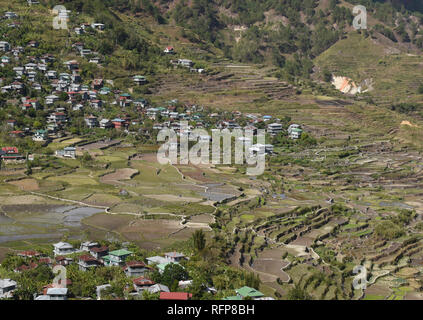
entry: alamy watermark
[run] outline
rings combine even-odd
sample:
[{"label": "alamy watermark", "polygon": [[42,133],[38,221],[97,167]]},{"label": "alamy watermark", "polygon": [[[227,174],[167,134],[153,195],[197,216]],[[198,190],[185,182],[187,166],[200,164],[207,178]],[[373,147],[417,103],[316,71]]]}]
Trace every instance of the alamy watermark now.
[{"label": "alamy watermark", "polygon": [[353,280],[353,288],[356,290],[365,290],[367,287],[367,282],[368,284],[367,277],[367,269],[363,266],[359,265],[354,267],[353,272],[356,275]]},{"label": "alamy watermark", "polygon": [[53,283],[54,287],[59,288],[66,288],[67,286],[67,271],[65,267],[61,265],[55,265],[52,270],[53,274],[57,274],[58,275],[54,278]]},{"label": "alamy watermark", "polygon": [[367,29],[367,8],[361,5],[356,5],[358,6],[354,6],[353,10],[353,14],[355,15],[353,22],[353,27],[357,30],[363,29]]},{"label": "alamy watermark", "polygon": [[[247,164],[246,174],[253,176],[262,175],[265,169],[265,156],[266,152],[265,133],[265,129],[258,129],[255,135],[253,130],[234,129],[231,131],[228,129],[212,129],[211,137],[205,129],[198,129],[190,130],[187,121],[181,121],[176,129],[166,128],[159,131],[157,138],[157,142],[165,142],[159,149],[157,155],[158,162],[163,165],[168,164],[181,164],[185,165],[190,163],[196,165],[202,164],[206,165],[210,164],[210,144],[212,145],[211,152],[211,164],[230,164],[234,163],[240,165]],[[232,146],[234,144],[235,149],[233,162]],[[189,142],[197,142],[189,149]]]},{"label": "alamy watermark", "polygon": [[52,12],[56,15],[53,19],[52,23],[53,27],[53,29],[68,29],[67,23],[69,19],[68,17],[68,13],[69,11],[62,5],[57,5],[53,8]]}]

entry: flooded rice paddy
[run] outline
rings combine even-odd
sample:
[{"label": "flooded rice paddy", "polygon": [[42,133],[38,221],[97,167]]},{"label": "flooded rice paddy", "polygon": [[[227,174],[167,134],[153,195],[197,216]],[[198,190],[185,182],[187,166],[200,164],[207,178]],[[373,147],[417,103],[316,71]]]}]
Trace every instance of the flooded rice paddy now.
[{"label": "flooded rice paddy", "polygon": [[41,239],[60,238],[66,232],[74,228],[79,228],[82,226],[81,222],[83,219],[104,211],[103,209],[88,207],[71,206],[49,205],[6,205],[1,207],[0,220],[0,243],[31,239]]}]

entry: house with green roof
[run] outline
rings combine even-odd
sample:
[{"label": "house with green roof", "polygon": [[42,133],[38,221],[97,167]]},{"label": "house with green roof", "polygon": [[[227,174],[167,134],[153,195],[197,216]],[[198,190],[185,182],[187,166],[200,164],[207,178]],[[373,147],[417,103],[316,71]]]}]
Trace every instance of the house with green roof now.
[{"label": "house with green roof", "polygon": [[112,251],[107,255],[103,257],[104,262],[105,266],[121,266],[125,265],[126,258],[130,256],[130,255],[134,253],[125,249],[120,249],[118,250]]},{"label": "house with green roof", "polygon": [[157,264],[157,268],[158,268],[160,274],[162,274],[164,271],[167,265],[175,263],[173,264],[180,264],[177,262],[165,262],[167,263],[163,263]]},{"label": "house with green roof", "polygon": [[256,298],[260,298],[264,296],[264,294],[257,290],[253,288],[246,286],[243,287],[235,290],[237,294],[240,298],[244,299],[247,297],[255,299]]}]

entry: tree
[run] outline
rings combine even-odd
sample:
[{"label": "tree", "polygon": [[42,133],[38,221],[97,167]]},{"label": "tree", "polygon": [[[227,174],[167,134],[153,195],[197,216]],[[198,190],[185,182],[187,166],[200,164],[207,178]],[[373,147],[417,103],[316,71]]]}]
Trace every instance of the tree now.
[{"label": "tree", "polygon": [[205,235],[202,229],[198,229],[200,230],[197,230],[193,233],[192,238],[194,246],[194,247],[198,252],[202,251],[205,247],[206,246],[206,242]]},{"label": "tree", "polygon": [[332,78],[332,74],[328,69],[324,69],[323,73],[323,77],[325,82],[331,82]]},{"label": "tree", "polygon": [[171,287],[173,286],[175,281],[187,280],[188,278],[188,274],[186,270],[180,265],[175,263],[169,263],[165,268],[163,273],[161,277],[161,282],[166,285],[166,286]]},{"label": "tree", "polygon": [[301,288],[298,284],[295,284],[294,288],[288,291],[287,298],[289,300],[312,300],[312,297],[307,293],[305,289]]}]

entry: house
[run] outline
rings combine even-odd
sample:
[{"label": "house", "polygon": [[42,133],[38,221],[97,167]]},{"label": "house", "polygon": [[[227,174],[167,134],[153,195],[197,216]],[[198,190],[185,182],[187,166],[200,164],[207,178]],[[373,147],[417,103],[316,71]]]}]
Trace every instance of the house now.
[{"label": "house", "polygon": [[114,124],[108,119],[102,119],[101,121],[100,119],[100,124],[99,124],[101,129],[106,129],[114,127]]},{"label": "house", "polygon": [[46,74],[46,76],[49,80],[56,79],[57,77],[57,71],[53,70],[48,70]]},{"label": "house", "polygon": [[95,268],[102,265],[102,263],[94,257],[90,255],[81,255],[78,260],[79,270],[84,271],[86,271],[90,269]]},{"label": "house", "polygon": [[45,97],[45,104],[47,105],[51,105],[55,103],[55,102],[59,100],[59,97],[55,95],[49,95]]},{"label": "house", "polygon": [[47,140],[48,134],[47,130],[41,129],[39,130],[37,130],[32,138],[33,141],[42,142]]},{"label": "house", "polygon": [[99,247],[100,246],[97,242],[93,242],[87,241],[86,242],[82,242],[80,247],[80,251],[91,251],[89,250],[95,247]]},{"label": "house", "polygon": [[193,66],[193,61],[186,59],[178,59],[178,65],[180,65],[184,67],[189,67]]},{"label": "house", "polygon": [[39,44],[38,41],[32,40],[28,43],[28,46],[34,48],[38,48]]},{"label": "house", "polygon": [[11,85],[13,90],[18,90],[18,91],[23,89],[24,85],[20,82],[18,81],[14,81]]},{"label": "house", "polygon": [[35,251],[31,250],[26,250],[28,251],[22,251],[17,254],[17,256],[28,258],[32,258],[39,257],[41,254]]},{"label": "house", "polygon": [[184,289],[193,285],[193,280],[187,280],[185,281],[179,281],[178,286],[179,288]]},{"label": "house", "polygon": [[40,83],[33,83],[32,86],[33,89],[39,91],[43,90],[42,89],[42,87]]},{"label": "house", "polygon": [[146,266],[144,262],[132,261],[125,264],[127,265],[123,268],[123,269],[125,273],[128,277],[135,277],[144,276],[146,272],[150,271],[151,269],[151,267]]},{"label": "house", "polygon": [[237,294],[237,296],[242,297],[240,298],[244,299],[247,297],[254,299],[264,297],[264,294],[257,290],[253,288],[246,286],[243,287],[235,290],[235,291]]},{"label": "house", "polygon": [[145,84],[147,81],[146,77],[138,75],[137,75],[133,77],[133,81],[138,85],[143,84]]},{"label": "house", "polygon": [[78,35],[80,35],[84,33],[84,29],[80,28],[81,27],[76,27],[74,30],[74,32]]},{"label": "house", "polygon": [[55,59],[53,55],[48,53],[46,54],[44,54],[40,59],[41,62],[44,63],[50,63],[54,61]]},{"label": "house", "polygon": [[81,42],[77,42],[73,44],[72,43],[72,48],[74,48],[78,50],[79,51],[80,51],[84,48],[84,44]]},{"label": "house", "polygon": [[97,90],[98,90],[102,88],[104,83],[103,79],[94,79],[92,82],[92,86],[91,84],[92,89]]},{"label": "house", "polygon": [[131,106],[132,100],[126,97],[122,96],[119,99],[119,106],[124,108],[129,107]]},{"label": "house", "polygon": [[97,259],[101,259],[109,253],[109,248],[106,246],[102,246],[100,247],[94,247],[89,250],[90,254]]},{"label": "house", "polygon": [[271,136],[275,136],[282,132],[283,129],[282,124],[278,123],[272,123],[267,126],[267,131]]},{"label": "house", "polygon": [[105,25],[101,23],[92,23],[91,26],[94,29],[99,30],[103,30],[105,29]]},{"label": "house", "polygon": [[84,119],[85,121],[85,122],[89,128],[97,127],[98,126],[98,122],[97,117],[96,117],[92,115],[89,116]]},{"label": "house", "polygon": [[109,255],[103,257],[104,262],[106,266],[123,266],[125,263],[126,258],[130,256],[133,252],[129,251],[125,249],[119,249],[121,250],[117,250],[110,252],[109,251]]},{"label": "house", "polygon": [[70,71],[76,70],[79,69],[79,65],[78,61],[74,60],[69,60],[71,61],[66,61],[64,64],[67,66]]},{"label": "house", "polygon": [[13,70],[15,73],[17,77],[22,76],[24,74],[25,70],[25,68],[23,67],[14,67]]},{"label": "house", "polygon": [[4,161],[9,161],[13,162],[17,161],[21,161],[25,160],[25,157],[19,154],[18,148],[14,147],[3,147],[0,152],[0,158]]},{"label": "house", "polygon": [[184,259],[185,259],[185,255],[181,253],[177,252],[167,252],[169,253],[165,253],[165,258],[170,262],[179,262]]},{"label": "house", "polygon": [[164,49],[164,53],[169,54],[174,54],[175,52],[174,47],[170,46],[169,46]]},{"label": "house", "polygon": [[102,107],[103,105],[103,104],[102,100],[100,100],[94,99],[96,100],[92,100],[90,103],[90,106],[93,108],[98,109]]},{"label": "house", "polygon": [[60,265],[64,266],[71,265],[69,264],[73,263],[73,259],[68,257],[62,256],[56,256],[55,259],[56,263]]},{"label": "house", "polygon": [[7,125],[12,128],[14,128],[16,126],[17,122],[17,121],[13,119],[10,119],[6,121]]},{"label": "house", "polygon": [[98,57],[92,57],[89,61],[89,63],[99,64],[100,60],[100,58]]},{"label": "house", "polygon": [[296,124],[291,124],[288,128],[288,134],[291,139],[299,139],[301,137],[303,130],[302,130],[300,125]]},{"label": "house", "polygon": [[192,294],[184,292],[161,292],[160,295],[160,300],[189,300],[192,298]]},{"label": "house", "polygon": [[125,125],[125,120],[124,120],[117,118],[111,121],[113,125],[114,128],[118,130],[122,129]]},{"label": "house", "polygon": [[10,63],[10,58],[7,56],[2,56],[1,59],[1,63],[6,64]]},{"label": "house", "polygon": [[75,159],[76,157],[76,148],[74,147],[65,147],[65,148],[61,150],[57,150],[56,152],[56,156],[61,157],[63,157]]},{"label": "house", "polygon": [[166,286],[162,284],[156,284],[147,288],[147,291],[150,293],[166,292],[170,292],[169,288]]},{"label": "house", "polygon": [[68,290],[67,288],[48,288],[46,294],[46,295],[39,296],[34,300],[67,300],[67,296]]},{"label": "house", "polygon": [[53,250],[55,256],[58,255],[65,255],[74,253],[76,251],[71,244],[64,242],[58,242],[60,243],[53,244],[54,249]]},{"label": "house", "polygon": [[45,264],[49,266],[50,268],[53,264],[53,260],[49,257],[41,257],[43,258],[39,258],[38,263],[41,264]]},{"label": "house", "polygon": [[90,55],[92,52],[90,49],[83,49],[80,51],[80,55],[83,57]]},{"label": "house", "polygon": [[109,87],[102,87],[99,92],[100,95],[105,95],[109,94],[111,90],[110,89]]},{"label": "house", "polygon": [[62,123],[67,122],[67,118],[65,113],[61,112],[55,112],[51,114],[50,115],[47,120],[50,123]]},{"label": "house", "polygon": [[19,273],[33,269],[37,268],[38,266],[38,264],[32,262],[30,263],[29,264],[29,265],[24,264],[14,269],[14,272]]},{"label": "house", "polygon": [[21,130],[13,130],[15,131],[11,131],[9,134],[11,137],[16,138],[21,138],[25,137],[25,132]]},{"label": "house", "polygon": [[6,12],[4,16],[6,19],[13,19],[18,17],[18,15],[14,12]]},{"label": "house", "polygon": [[6,52],[10,51],[10,44],[8,42],[4,41],[0,41],[0,51],[2,51]]},{"label": "house", "polygon": [[17,282],[10,279],[0,279],[0,298],[10,298],[13,296],[13,292],[17,287]]},{"label": "house", "polygon": [[155,282],[143,276],[140,277],[135,279],[133,279],[133,285],[135,290],[139,293],[140,293],[145,290],[146,290],[152,286],[155,285]]},{"label": "house", "polygon": [[143,98],[138,98],[140,99],[136,99],[134,102],[134,106],[138,107],[142,107],[143,108],[147,106],[148,102]]},{"label": "house", "polygon": [[159,256],[152,256],[154,257],[150,257],[146,258],[147,261],[149,265],[156,264],[161,264],[169,262],[166,258]]}]

